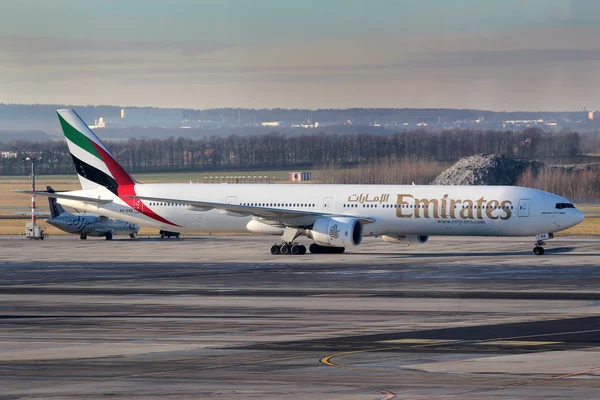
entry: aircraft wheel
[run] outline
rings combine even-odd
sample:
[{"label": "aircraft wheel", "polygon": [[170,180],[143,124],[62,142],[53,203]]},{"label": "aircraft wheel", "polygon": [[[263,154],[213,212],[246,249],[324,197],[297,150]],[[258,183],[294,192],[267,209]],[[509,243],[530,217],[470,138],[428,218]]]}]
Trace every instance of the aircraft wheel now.
[{"label": "aircraft wheel", "polygon": [[108,232],[106,235],[106,240],[112,240],[113,236],[112,232]]},{"label": "aircraft wheel", "polygon": [[300,253],[300,246],[298,245],[292,245],[290,249],[290,253],[293,255],[299,255]]},{"label": "aircraft wheel", "polygon": [[537,246],[535,248],[534,246],[533,253],[536,255],[543,255],[544,253],[545,252],[543,247]]},{"label": "aircraft wheel", "polygon": [[291,254],[290,253],[291,249],[289,245],[285,244],[284,244],[280,246],[280,254],[285,255]]},{"label": "aircraft wheel", "polygon": [[299,250],[299,253],[297,254],[302,255],[306,254],[307,250],[306,246],[302,245],[300,245],[298,246]]},{"label": "aircraft wheel", "polygon": [[134,233],[130,233],[129,237],[132,239],[135,239],[136,238],[136,234]]},{"label": "aircraft wheel", "polygon": [[81,234],[80,237],[81,240],[85,240],[87,239],[87,235],[83,234]]},{"label": "aircraft wheel", "polygon": [[271,247],[270,251],[272,255],[279,255],[281,252],[281,246],[276,244],[275,244]]}]

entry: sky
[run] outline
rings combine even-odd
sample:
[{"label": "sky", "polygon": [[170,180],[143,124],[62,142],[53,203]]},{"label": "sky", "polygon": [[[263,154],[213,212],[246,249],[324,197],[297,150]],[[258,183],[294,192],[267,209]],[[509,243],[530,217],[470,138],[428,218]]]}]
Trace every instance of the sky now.
[{"label": "sky", "polygon": [[600,109],[600,0],[69,0],[16,0],[0,2],[0,103],[89,104],[199,108],[237,107],[254,108],[336,108],[359,107],[470,108],[497,110],[563,110]]}]

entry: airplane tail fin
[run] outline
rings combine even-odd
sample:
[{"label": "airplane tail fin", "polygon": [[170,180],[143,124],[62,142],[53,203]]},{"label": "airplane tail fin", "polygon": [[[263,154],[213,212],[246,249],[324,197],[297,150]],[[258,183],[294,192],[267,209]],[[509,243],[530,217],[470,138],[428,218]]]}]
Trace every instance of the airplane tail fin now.
[{"label": "airplane tail fin", "polygon": [[[56,198],[54,197],[48,197],[50,213],[52,218],[55,218],[59,216],[65,212],[64,208],[59,204],[58,203]],[[48,186],[47,185],[46,191],[49,193],[55,193],[55,192],[52,187]]]},{"label": "airplane tail fin", "polygon": [[82,188],[87,189],[95,188],[99,185],[106,187],[114,193],[118,195],[117,188],[121,185],[126,186],[136,184],[135,180],[131,177],[113,156],[107,148],[73,109],[61,109],[56,111],[69,148]]}]

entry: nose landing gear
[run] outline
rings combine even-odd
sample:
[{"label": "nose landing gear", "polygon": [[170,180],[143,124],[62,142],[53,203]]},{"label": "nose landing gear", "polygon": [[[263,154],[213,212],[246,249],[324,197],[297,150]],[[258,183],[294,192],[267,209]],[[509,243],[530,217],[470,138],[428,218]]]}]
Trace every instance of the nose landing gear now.
[{"label": "nose landing gear", "polygon": [[533,253],[536,255],[543,255],[545,251],[543,247],[540,246],[545,244],[542,242],[537,244],[536,245],[533,250]]},{"label": "nose landing gear", "polygon": [[544,240],[551,239],[555,238],[554,237],[553,233],[548,233],[544,234],[540,234],[536,236],[536,241],[535,246],[533,250],[533,254],[536,255],[543,255],[545,252],[544,247],[541,247],[545,245],[545,244]]}]

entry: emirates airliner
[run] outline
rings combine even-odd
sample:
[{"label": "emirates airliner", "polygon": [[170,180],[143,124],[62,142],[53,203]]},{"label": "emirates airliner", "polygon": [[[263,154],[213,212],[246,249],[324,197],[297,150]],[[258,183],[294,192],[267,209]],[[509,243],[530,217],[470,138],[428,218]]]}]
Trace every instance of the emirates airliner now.
[{"label": "emirates airliner", "polygon": [[258,184],[144,184],[135,181],[111,154],[108,149],[73,110],[61,109],[57,113],[81,184],[81,190],[56,193],[21,191],[25,193],[56,197],[61,204],[116,219],[163,230],[183,232],[254,232],[281,236],[281,240],[270,247],[271,254],[304,254],[308,249],[295,241],[302,234],[315,242],[309,246],[310,253],[342,253],[346,248],[360,245],[364,236],[377,236],[390,243],[425,243],[430,236],[495,236],[499,237],[530,236],[535,244],[533,254],[544,255],[544,241],[553,238],[554,234],[578,224],[584,219],[583,213],[564,197],[531,188],[507,186],[337,185],[312,184],[292,185]]}]

